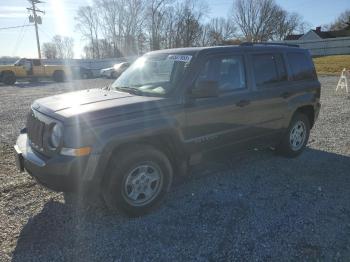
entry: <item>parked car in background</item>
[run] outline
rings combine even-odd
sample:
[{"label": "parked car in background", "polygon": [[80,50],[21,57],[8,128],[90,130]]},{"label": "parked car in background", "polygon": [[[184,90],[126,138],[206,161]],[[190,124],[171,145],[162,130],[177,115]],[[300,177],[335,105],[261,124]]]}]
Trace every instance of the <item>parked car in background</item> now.
[{"label": "parked car in background", "polygon": [[10,65],[0,65],[0,81],[8,85],[12,85],[19,79],[37,80],[39,78],[50,78],[57,82],[62,82],[67,78],[71,77],[72,73],[70,68],[66,66],[62,65],[43,65],[40,59],[28,59],[24,58],[17,60],[14,64]]},{"label": "parked car in background", "polygon": [[100,72],[100,76],[110,78],[118,78],[130,65],[130,63],[128,62],[122,62],[117,64],[116,63],[113,67],[102,69]]},{"label": "parked car in background", "polygon": [[102,195],[109,208],[120,210],[132,216],[144,214],[158,205],[168,191],[175,176],[185,175],[188,165],[196,164],[206,152],[227,147],[233,152],[262,147],[275,147],[280,154],[289,157],[296,157],[302,153],[308,141],[310,132],[319,114],[321,87],[309,52],[296,46],[248,43],[238,46],[190,48],[173,49],[150,52],[137,60],[109,87],[72,92],[36,100],[32,105],[28,116],[26,129],[22,130],[15,146],[17,165],[21,171],[26,170],[42,184],[57,191],[72,191],[90,194],[95,190]]},{"label": "parked car in background", "polygon": [[79,66],[71,66],[71,67],[73,78],[78,79],[89,79],[93,77],[93,73],[91,69],[85,67]]}]

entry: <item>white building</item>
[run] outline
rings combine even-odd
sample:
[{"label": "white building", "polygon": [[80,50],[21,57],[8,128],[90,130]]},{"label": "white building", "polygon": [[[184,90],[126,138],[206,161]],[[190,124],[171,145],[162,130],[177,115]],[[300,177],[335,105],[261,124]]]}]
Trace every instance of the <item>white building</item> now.
[{"label": "white building", "polygon": [[344,54],[350,54],[350,25],[343,30],[333,31],[322,31],[320,26],[315,29],[317,30],[311,30],[304,34],[294,35],[288,35],[283,42],[292,44],[296,44],[303,48],[309,49],[313,56],[337,55]]}]

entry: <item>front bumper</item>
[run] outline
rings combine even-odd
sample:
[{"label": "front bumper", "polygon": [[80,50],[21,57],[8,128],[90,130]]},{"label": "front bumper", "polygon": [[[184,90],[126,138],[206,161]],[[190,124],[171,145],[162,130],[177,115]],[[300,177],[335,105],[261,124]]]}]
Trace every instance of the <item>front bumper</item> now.
[{"label": "front bumper", "polygon": [[21,171],[25,170],[41,184],[50,189],[56,191],[71,192],[78,191],[80,187],[84,184],[83,177],[88,162],[89,156],[81,157],[74,157],[59,155],[49,158],[42,155],[34,151],[29,144],[29,141],[26,133],[20,134],[14,147],[15,150],[17,166]]}]

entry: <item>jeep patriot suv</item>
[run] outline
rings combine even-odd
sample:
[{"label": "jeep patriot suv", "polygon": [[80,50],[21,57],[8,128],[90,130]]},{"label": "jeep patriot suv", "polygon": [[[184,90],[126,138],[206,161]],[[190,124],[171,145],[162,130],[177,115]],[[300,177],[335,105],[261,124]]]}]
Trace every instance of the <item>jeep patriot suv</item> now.
[{"label": "jeep patriot suv", "polygon": [[17,164],[21,172],[25,170],[40,183],[55,191],[89,193],[96,189],[110,208],[119,210],[129,215],[141,215],[157,206],[171,186],[173,177],[185,174],[188,165],[198,163],[203,153],[229,146],[230,151],[269,146],[275,147],[276,151],[288,157],[295,157],[303,151],[308,141],[310,130],[317,119],[320,108],[320,86],[309,52],[296,46],[263,43],[257,44],[246,43],[238,46],[171,49],[147,53],[134,62],[114,83],[107,87],[62,94],[36,100],[31,107],[26,126],[21,132],[15,146]]}]

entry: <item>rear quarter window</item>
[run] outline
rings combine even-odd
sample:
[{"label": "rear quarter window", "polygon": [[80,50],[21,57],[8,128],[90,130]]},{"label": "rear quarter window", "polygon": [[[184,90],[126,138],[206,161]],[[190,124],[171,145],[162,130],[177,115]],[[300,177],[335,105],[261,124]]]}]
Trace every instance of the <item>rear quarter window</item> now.
[{"label": "rear quarter window", "polygon": [[41,64],[40,60],[31,60],[33,61],[33,65],[36,66],[40,66]]},{"label": "rear quarter window", "polygon": [[292,72],[292,76],[293,80],[312,80],[316,78],[316,74],[315,71],[314,66],[309,56],[308,56],[304,53],[288,53],[287,55],[289,64]]}]

